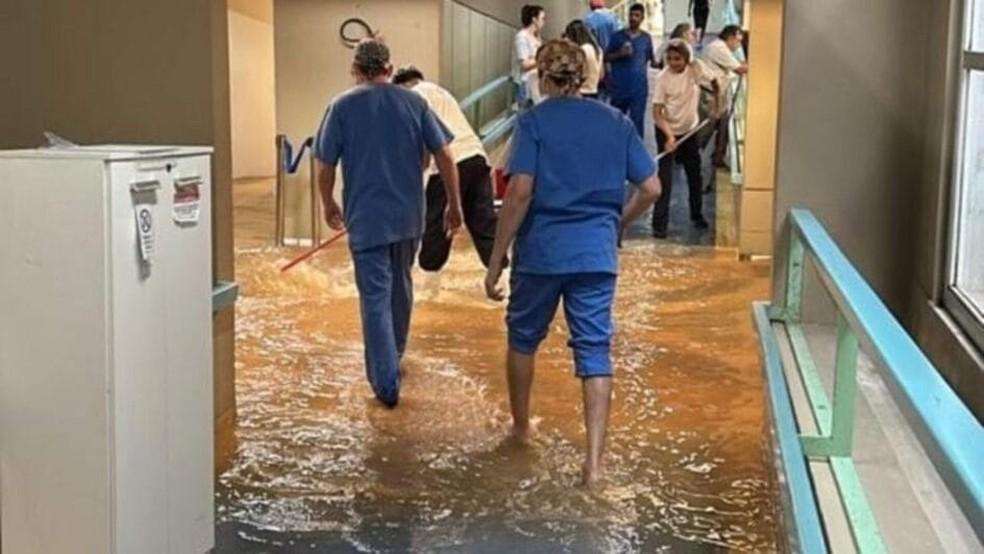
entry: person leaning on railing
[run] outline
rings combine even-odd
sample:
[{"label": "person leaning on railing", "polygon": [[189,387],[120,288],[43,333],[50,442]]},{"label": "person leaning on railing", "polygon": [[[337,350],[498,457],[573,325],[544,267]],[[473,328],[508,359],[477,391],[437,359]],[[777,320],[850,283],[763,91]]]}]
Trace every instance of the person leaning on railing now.
[{"label": "person leaning on railing", "polygon": [[[612,310],[617,274],[617,243],[623,226],[645,212],[661,193],[654,163],[632,124],[624,115],[603,103],[582,99],[579,92],[584,80],[585,52],[577,45],[563,38],[548,42],[537,56],[537,68],[547,99],[519,117],[507,165],[511,179],[499,217],[496,238],[485,283],[486,295],[499,302],[505,298],[499,283],[503,269],[500,261],[515,240],[510,296],[507,311],[508,342],[507,371],[514,434],[523,443],[531,437],[529,405],[536,351],[546,334],[562,298],[570,331],[576,375],[583,381],[588,447],[583,469],[584,483],[596,485],[604,476],[603,455],[612,388],[612,366],[610,348],[612,333]],[[623,208],[626,181],[639,184]]]},{"label": "person leaning on railing", "polygon": [[722,116],[716,121],[716,142],[713,160],[716,167],[722,167],[726,165],[724,159],[727,150],[729,138],[729,126],[733,108],[732,85],[738,80],[740,76],[748,73],[748,65],[742,62],[733,53],[742,47],[743,33],[740,27],[736,25],[728,25],[720,33],[704,50],[702,58],[722,85]]}]

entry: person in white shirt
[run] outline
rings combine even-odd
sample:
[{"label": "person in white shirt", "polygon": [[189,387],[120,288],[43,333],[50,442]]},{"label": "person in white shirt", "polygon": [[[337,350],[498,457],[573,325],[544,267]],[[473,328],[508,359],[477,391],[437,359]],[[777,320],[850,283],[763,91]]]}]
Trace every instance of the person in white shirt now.
[{"label": "person in white shirt", "polygon": [[536,63],[536,55],[542,43],[541,32],[545,25],[546,13],[543,7],[536,5],[524,5],[521,11],[521,20],[524,27],[515,36],[513,45],[512,68],[512,77],[516,87],[516,100],[521,110],[525,109],[540,101]]},{"label": "person in white shirt", "polygon": [[736,25],[728,25],[721,32],[717,38],[705,47],[703,57],[704,61],[722,86],[723,115],[716,121],[716,141],[713,159],[715,166],[726,166],[724,161],[729,140],[729,126],[732,115],[732,85],[742,76],[748,72],[748,66],[737,58],[734,53],[742,45],[743,35],[741,28]]},{"label": "person in white shirt", "polygon": [[[423,73],[412,65],[398,70],[392,80],[393,84],[405,87],[421,95],[437,117],[454,134],[450,149],[459,172],[461,204],[464,215],[464,221],[483,264],[488,268],[495,237],[497,218],[494,208],[493,193],[488,156],[479,138],[461,109],[457,100],[449,91],[434,83],[425,80]],[[426,173],[426,223],[419,255],[419,266],[426,271],[438,271],[445,265],[449,257],[453,237],[445,232],[443,223],[447,202],[442,178],[432,162]]]},{"label": "person in white shirt", "polygon": [[[703,214],[701,162],[699,141],[694,136],[682,141],[683,136],[697,128],[700,122],[699,107],[702,85],[712,90],[715,105],[717,100],[717,82],[712,79],[700,63],[693,59],[691,50],[684,40],[673,38],[666,47],[666,66],[656,78],[653,95],[653,113],[659,151],[669,153],[660,160],[659,177],[665,191],[653,209],[653,237],[658,238],[667,238],[670,202],[672,194],[674,164],[678,161],[684,166],[689,186],[689,203],[691,222],[699,229],[706,229],[709,225]],[[716,112],[715,106],[710,111]]]},{"label": "person in white shirt", "polygon": [[583,98],[598,99],[599,93],[599,84],[604,75],[604,68],[603,51],[587,26],[582,20],[574,20],[565,28],[564,37],[578,45],[584,51],[586,58],[584,81],[580,89],[580,93]]}]

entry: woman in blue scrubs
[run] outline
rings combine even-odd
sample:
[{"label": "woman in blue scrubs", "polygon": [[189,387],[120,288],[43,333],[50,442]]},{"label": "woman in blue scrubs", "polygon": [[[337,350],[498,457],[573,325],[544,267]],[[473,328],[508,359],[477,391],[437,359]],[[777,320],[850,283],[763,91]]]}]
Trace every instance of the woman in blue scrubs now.
[{"label": "woman in blue scrubs", "polygon": [[[523,442],[531,435],[529,402],[537,348],[543,339],[562,299],[571,336],[575,373],[583,382],[588,447],[583,469],[584,483],[594,485],[604,477],[603,455],[612,388],[612,365],[610,357],[612,330],[611,314],[617,275],[617,244],[623,225],[644,213],[661,194],[655,165],[631,122],[622,113],[604,104],[580,98],[579,89],[583,83],[586,61],[585,52],[571,41],[560,39],[547,43],[536,57],[542,90],[549,98],[519,117],[507,168],[511,180],[500,214],[495,243],[485,284],[487,295],[497,301],[505,299],[499,284],[503,268],[501,263],[511,245],[515,254],[507,312],[508,344],[507,370],[514,435]],[[637,185],[628,203],[623,206],[625,182]]]}]

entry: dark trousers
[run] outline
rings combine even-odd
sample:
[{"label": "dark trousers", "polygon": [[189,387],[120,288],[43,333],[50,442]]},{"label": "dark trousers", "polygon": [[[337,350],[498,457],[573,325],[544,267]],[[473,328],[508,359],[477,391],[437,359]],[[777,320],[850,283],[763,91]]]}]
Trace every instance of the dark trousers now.
[{"label": "dark trousers", "polygon": [[633,123],[640,137],[645,139],[645,119],[647,104],[648,91],[644,91],[632,97],[611,98],[611,105],[628,116]]},{"label": "dark trousers", "polygon": [[[684,167],[689,187],[689,198],[690,216],[692,220],[702,217],[702,189],[701,160],[699,141],[693,137],[686,141],[678,143],[677,150],[661,159],[659,163],[659,177],[662,187],[662,194],[653,209],[652,224],[653,232],[659,234],[665,234],[669,223],[669,211],[672,194],[674,169],[675,164],[678,160]],[[666,139],[660,130],[656,128],[656,134],[659,152],[664,152]]]},{"label": "dark trousers", "polygon": [[[464,221],[483,264],[488,266],[495,239],[497,218],[494,207],[490,168],[482,156],[474,156],[458,163],[462,205]],[[427,208],[426,225],[419,257],[420,267],[426,271],[438,271],[445,265],[449,257],[452,241],[447,237],[444,227],[444,220],[447,203],[446,193],[442,179],[438,174],[429,179],[426,188]]]},{"label": "dark trousers", "polygon": [[702,40],[705,34],[710,12],[709,7],[693,7],[694,26],[696,29],[700,29],[700,36]]}]

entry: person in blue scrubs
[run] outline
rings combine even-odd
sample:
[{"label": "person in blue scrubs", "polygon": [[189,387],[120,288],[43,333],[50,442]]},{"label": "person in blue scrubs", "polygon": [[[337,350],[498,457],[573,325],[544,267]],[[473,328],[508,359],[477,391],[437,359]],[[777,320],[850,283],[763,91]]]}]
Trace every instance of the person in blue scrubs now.
[{"label": "person in blue scrubs", "polygon": [[[424,197],[423,176],[428,152],[433,155],[445,187],[447,202],[445,232],[454,233],[462,224],[458,173],[449,145],[453,137],[418,94],[389,82],[392,71],[389,49],[379,41],[369,40],[357,45],[352,69],[357,85],[334,99],[328,108],[315,142],[314,154],[318,162],[317,173],[327,223],[334,230],[347,230],[360,300],[367,377],[377,398],[390,409],[398,405],[401,379],[400,365],[407,343],[413,300],[411,270],[424,226]],[[336,166],[341,161],[344,184],[342,193],[344,209],[334,200]]]},{"label": "person in blue scrubs", "polygon": [[[505,298],[500,282],[506,250],[513,246],[513,266],[507,314],[508,342],[507,371],[514,435],[525,443],[531,436],[529,404],[536,352],[546,334],[562,299],[569,329],[576,376],[582,379],[588,446],[582,474],[586,485],[595,485],[604,477],[603,455],[612,388],[611,340],[613,331],[612,311],[617,275],[617,243],[625,225],[645,212],[661,194],[655,164],[627,117],[603,103],[579,97],[587,58],[583,50],[571,41],[559,39],[549,42],[537,56],[537,70],[548,99],[519,117],[507,166],[510,181],[500,214],[492,256],[485,283],[486,295],[499,302]],[[623,205],[626,181],[638,184],[628,202]]]},{"label": "person in blue scrubs", "polygon": [[611,65],[608,81],[610,99],[613,106],[629,115],[640,137],[645,137],[645,118],[647,109],[648,89],[648,67],[656,67],[657,63],[651,35],[640,29],[646,15],[644,6],[638,3],[631,6],[629,14],[629,27],[617,32],[613,35],[606,51],[606,59]]},{"label": "person in blue scrubs", "polygon": [[584,16],[583,20],[594,36],[599,45],[603,51],[607,51],[612,35],[621,29],[621,25],[614,13],[610,9],[606,8],[606,4],[605,0],[590,0],[589,4],[590,12]]}]

